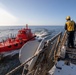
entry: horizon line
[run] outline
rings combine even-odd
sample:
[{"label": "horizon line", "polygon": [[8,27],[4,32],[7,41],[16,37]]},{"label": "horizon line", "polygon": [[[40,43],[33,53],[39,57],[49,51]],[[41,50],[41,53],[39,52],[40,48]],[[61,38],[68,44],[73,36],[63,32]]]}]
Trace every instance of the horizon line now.
[{"label": "horizon line", "polygon": [[[63,25],[47,25],[49,24],[45,25],[29,25],[28,23],[28,26],[65,26]],[[0,25],[1,26],[26,26],[26,24],[21,25],[21,24],[17,25]]]}]

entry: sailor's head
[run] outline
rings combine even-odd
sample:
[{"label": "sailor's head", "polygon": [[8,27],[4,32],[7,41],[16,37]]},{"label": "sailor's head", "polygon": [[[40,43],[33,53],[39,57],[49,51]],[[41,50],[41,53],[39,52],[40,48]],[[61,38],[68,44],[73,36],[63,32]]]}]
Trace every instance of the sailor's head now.
[{"label": "sailor's head", "polygon": [[71,18],[72,17],[68,16],[67,15],[66,20],[70,20]]}]

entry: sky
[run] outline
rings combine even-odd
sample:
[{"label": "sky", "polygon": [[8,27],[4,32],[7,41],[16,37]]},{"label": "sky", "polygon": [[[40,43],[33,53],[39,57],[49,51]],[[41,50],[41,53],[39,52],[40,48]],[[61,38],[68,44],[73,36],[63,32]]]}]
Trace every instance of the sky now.
[{"label": "sky", "polygon": [[39,26],[43,25],[47,25],[45,26],[50,25],[61,25],[61,26],[65,24],[66,20],[66,18],[65,20],[66,16],[71,16],[71,17],[75,22],[76,20],[76,0],[0,0],[0,26],[5,26],[9,25],[7,26],[11,25],[9,26],[15,25],[19,26],[27,24],[30,25],[36,25],[34,26],[39,25]]}]

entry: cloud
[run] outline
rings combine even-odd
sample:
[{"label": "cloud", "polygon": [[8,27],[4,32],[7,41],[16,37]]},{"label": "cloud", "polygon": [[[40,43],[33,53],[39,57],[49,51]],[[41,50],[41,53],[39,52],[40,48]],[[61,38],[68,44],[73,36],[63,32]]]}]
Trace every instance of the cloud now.
[{"label": "cloud", "polygon": [[17,23],[18,19],[19,18],[17,18],[7,11],[5,9],[1,8],[0,9],[0,25],[12,25]]}]

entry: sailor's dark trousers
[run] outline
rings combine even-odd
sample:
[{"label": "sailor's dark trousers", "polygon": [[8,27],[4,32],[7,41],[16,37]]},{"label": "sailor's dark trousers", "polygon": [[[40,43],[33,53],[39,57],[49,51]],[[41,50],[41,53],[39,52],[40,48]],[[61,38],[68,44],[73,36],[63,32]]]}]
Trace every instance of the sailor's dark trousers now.
[{"label": "sailor's dark trousers", "polygon": [[74,47],[74,37],[75,39],[74,35],[74,31],[67,31],[67,46],[70,47]]}]

